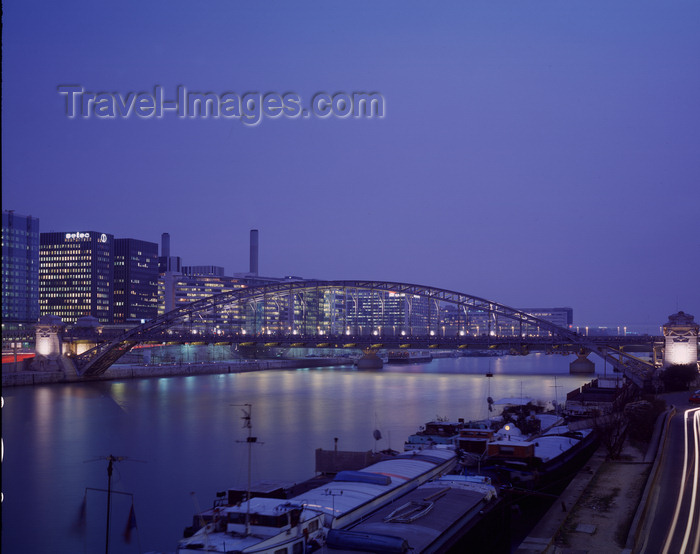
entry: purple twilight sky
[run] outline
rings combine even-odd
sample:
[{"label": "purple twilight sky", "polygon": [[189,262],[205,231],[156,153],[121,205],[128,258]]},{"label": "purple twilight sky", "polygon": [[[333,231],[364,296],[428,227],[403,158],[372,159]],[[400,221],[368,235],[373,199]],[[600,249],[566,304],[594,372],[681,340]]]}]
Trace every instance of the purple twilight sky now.
[{"label": "purple twilight sky", "polygon": [[[453,289],[518,307],[571,306],[578,325],[648,325],[654,330],[679,308],[700,317],[700,2],[694,1],[570,1],[348,2],[129,1],[121,2],[8,0],[3,4],[2,207],[40,218],[41,231],[98,231],[158,242],[162,232],[170,232],[173,252],[186,264],[223,265],[228,273],[248,271],[248,230],[260,229],[260,274],[336,279],[396,280]],[[384,118],[265,117],[254,127],[234,118],[180,118],[173,111],[158,117],[69,118],[59,85],[78,85],[87,91],[129,95],[162,86],[166,100],[175,100],[179,84],[194,92],[296,93],[307,108],[316,92],[379,92],[385,100]]]}]

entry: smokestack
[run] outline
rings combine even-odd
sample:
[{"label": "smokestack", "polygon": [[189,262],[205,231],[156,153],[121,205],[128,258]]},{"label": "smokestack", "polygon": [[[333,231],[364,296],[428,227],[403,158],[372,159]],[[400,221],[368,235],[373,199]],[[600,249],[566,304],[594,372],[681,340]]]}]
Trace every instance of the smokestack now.
[{"label": "smokestack", "polygon": [[170,238],[169,233],[162,233],[161,253],[161,257],[170,258]]},{"label": "smokestack", "polygon": [[256,276],[258,275],[258,232],[257,228],[250,231],[250,273]]}]

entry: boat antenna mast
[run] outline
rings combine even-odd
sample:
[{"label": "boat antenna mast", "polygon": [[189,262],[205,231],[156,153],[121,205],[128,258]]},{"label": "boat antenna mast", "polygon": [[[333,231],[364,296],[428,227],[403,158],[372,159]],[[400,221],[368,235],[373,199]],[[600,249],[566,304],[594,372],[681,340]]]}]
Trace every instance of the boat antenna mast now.
[{"label": "boat antenna mast", "polygon": [[493,374],[490,368],[490,359],[489,362],[489,370],[486,374],[488,385],[487,402],[488,412],[489,428],[490,426],[491,416],[491,412],[493,412],[493,407],[494,401],[491,395],[491,379],[493,378]]},{"label": "boat antenna mast", "polygon": [[243,414],[241,418],[244,422],[243,427],[248,429],[248,435],[245,441],[236,441],[239,442],[244,442],[248,444],[247,463],[248,467],[247,472],[247,480],[246,499],[247,503],[245,523],[245,532],[246,536],[250,534],[250,505],[252,484],[251,483],[252,451],[253,444],[264,444],[257,442],[257,437],[252,436],[252,405],[248,403],[241,405],[234,405],[242,407],[242,412]]},{"label": "boat antenna mast", "polygon": [[143,460],[137,460],[122,456],[115,456],[111,454],[108,456],[104,456],[96,457],[95,459],[87,460],[84,463],[102,460],[108,460],[108,465],[107,469],[108,477],[107,498],[106,532],[105,547],[105,554],[108,554],[109,550],[110,519],[111,503],[111,493],[112,495],[111,483],[114,465],[114,462],[133,461],[144,463],[146,462]]},{"label": "boat antenna mast", "polygon": [[561,407],[558,401],[558,388],[562,388],[560,387],[562,386],[557,384],[557,377],[555,374],[554,379],[554,385],[552,386],[555,390],[554,389],[555,396],[554,405],[555,411],[558,415],[561,411]]}]

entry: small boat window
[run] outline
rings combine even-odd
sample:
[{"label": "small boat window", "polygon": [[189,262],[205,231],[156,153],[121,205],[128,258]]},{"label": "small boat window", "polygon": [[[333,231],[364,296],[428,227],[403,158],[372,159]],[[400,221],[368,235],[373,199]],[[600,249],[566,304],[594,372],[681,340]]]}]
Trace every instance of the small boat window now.
[{"label": "small boat window", "polygon": [[[287,514],[275,515],[267,515],[252,513],[249,516],[251,525],[280,528],[288,524]],[[228,523],[235,524],[246,524],[246,512],[229,512],[228,517]]]}]

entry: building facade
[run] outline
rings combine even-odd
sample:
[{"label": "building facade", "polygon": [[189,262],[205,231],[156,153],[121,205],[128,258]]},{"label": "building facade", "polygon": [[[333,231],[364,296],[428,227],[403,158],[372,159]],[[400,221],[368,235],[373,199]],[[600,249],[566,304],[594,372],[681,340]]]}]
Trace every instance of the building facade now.
[{"label": "building facade", "polygon": [[[233,291],[249,285],[248,280],[241,278],[222,276],[185,275],[168,272],[161,275],[158,282],[158,314],[161,315],[186,304],[207,298],[214,295]],[[233,304],[211,313],[200,313],[195,320],[183,323],[185,327],[202,331],[213,332],[219,329],[228,329],[232,326],[245,329],[246,323],[245,315],[252,307]],[[249,321],[252,333],[255,324]]]},{"label": "building facade", "polygon": [[126,238],[114,240],[114,323],[140,323],[148,321],[156,317],[158,313],[158,243]]},{"label": "building facade", "polygon": [[[521,310],[529,315],[569,330],[573,324],[573,309],[569,307],[561,307],[559,308],[525,308]],[[524,326],[524,334],[534,336],[547,336],[550,332],[535,326]]]},{"label": "building facade", "polygon": [[343,307],[344,312],[342,316],[345,323],[346,333],[359,335],[370,334],[385,336],[409,335],[414,336],[428,335],[432,329],[433,335],[439,327],[439,322],[441,318],[440,308],[431,299],[416,295],[386,291],[357,290],[348,291]]},{"label": "building facade", "polygon": [[[455,306],[448,305],[444,309],[439,329],[444,329],[447,336],[459,334],[467,334],[477,336],[515,336],[544,337],[552,335],[550,331],[537,325],[525,323],[521,325],[519,321],[482,310],[472,309],[466,311]],[[548,322],[563,328],[570,328],[573,322],[573,308],[563,307],[565,308],[523,308],[518,310],[538,319]]]},{"label": "building facade", "polygon": [[39,315],[55,315],[61,317],[65,323],[73,323],[82,316],[93,316],[102,324],[113,324],[114,240],[113,235],[92,231],[86,232],[52,232],[40,234],[39,273]]},{"label": "building facade", "polygon": [[569,307],[563,307],[559,308],[523,308],[522,311],[532,316],[546,321],[564,328],[569,328],[573,323],[573,309]]},{"label": "building facade", "polygon": [[199,275],[202,276],[209,276],[224,277],[224,267],[220,266],[204,265],[198,265],[196,266],[182,266],[182,275],[195,276]]},{"label": "building facade", "polygon": [[36,323],[39,317],[39,219],[29,216],[16,215],[13,211],[3,211],[2,218],[2,310],[3,330]]}]

